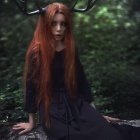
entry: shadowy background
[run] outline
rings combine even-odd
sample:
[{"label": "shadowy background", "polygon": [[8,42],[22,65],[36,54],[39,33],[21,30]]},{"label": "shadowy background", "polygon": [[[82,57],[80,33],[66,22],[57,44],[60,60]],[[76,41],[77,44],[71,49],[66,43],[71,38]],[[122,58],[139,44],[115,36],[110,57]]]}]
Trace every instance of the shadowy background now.
[{"label": "shadowy background", "polygon": [[[140,119],[140,0],[99,0],[94,8],[87,13],[82,14],[74,13],[74,33],[76,41],[76,46],[78,49],[81,61],[84,66],[87,77],[91,85],[92,91],[95,101],[96,106],[102,114],[118,117],[122,119]],[[13,1],[7,0],[2,0],[0,3],[0,124],[13,123],[19,121],[23,121],[28,118],[23,109],[23,70],[25,54],[28,46],[32,38],[38,16],[27,17],[21,13]],[[34,8],[33,1],[30,0],[29,9]],[[84,2],[80,1],[78,5],[83,8]],[[45,6],[45,2],[40,5]]]}]

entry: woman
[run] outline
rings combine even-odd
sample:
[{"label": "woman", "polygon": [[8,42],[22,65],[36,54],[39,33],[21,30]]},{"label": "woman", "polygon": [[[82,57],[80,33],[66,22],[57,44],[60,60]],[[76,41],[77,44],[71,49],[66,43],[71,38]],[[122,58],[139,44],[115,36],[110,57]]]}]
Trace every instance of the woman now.
[{"label": "woman", "polygon": [[74,40],[72,32],[72,24],[71,13],[69,9],[64,5],[59,3],[53,3],[48,6],[46,12],[40,16],[37,24],[33,39],[27,51],[26,57],[25,70],[25,109],[29,114],[29,122],[25,123],[21,123],[14,125],[13,130],[22,130],[18,133],[21,134],[31,131],[35,126],[34,113],[39,112],[39,117],[40,123],[47,135],[50,140],[63,140],[67,139],[72,140],[123,140],[117,130],[112,127],[107,121],[116,121],[117,119],[106,117],[102,117],[98,111],[91,105],[93,100],[92,98],[90,89],[81,64],[75,49]]}]

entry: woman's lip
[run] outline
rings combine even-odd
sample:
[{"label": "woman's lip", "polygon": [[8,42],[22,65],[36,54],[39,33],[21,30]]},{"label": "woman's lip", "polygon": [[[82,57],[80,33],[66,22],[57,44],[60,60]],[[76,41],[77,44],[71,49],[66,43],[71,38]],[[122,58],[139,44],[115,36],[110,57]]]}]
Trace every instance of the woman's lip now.
[{"label": "woman's lip", "polygon": [[59,34],[57,35],[54,36],[63,36]]},{"label": "woman's lip", "polygon": [[54,35],[57,37],[62,37],[64,35]]}]

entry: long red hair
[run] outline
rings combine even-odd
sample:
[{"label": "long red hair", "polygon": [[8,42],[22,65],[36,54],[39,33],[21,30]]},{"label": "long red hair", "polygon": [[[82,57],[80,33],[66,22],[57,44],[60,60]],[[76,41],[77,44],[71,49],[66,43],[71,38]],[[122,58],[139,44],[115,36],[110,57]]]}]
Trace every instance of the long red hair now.
[{"label": "long red hair", "polygon": [[[51,29],[51,25],[54,17],[56,13],[61,13],[64,15],[66,23],[66,30],[64,39],[64,43],[65,47],[64,54],[65,82],[71,98],[72,100],[76,92],[76,78],[75,74],[76,69],[75,60],[75,51],[74,40],[72,30],[72,16],[70,11],[68,7],[63,4],[59,3],[54,3],[47,6],[45,13],[39,17],[36,28],[34,34],[34,36],[30,44],[26,54],[26,60],[24,74],[25,84],[26,82],[28,77],[28,73],[30,73],[30,76],[33,77],[36,82],[38,91],[38,95],[36,99],[38,107],[40,103],[43,103],[45,108],[45,117],[46,123],[50,122],[49,115],[49,111],[52,99],[52,84],[51,79],[52,81],[51,72],[51,65],[55,52],[55,42],[52,35]],[[26,90],[26,83],[25,85],[25,92]],[[31,67],[34,66],[34,68]]]}]

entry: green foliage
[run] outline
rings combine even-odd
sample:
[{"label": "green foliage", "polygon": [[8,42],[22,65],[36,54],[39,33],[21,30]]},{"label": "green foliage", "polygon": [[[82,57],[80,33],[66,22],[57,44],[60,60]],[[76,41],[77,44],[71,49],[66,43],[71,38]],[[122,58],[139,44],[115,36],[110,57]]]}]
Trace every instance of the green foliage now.
[{"label": "green foliage", "polygon": [[140,87],[140,75],[139,71],[140,53],[140,42],[138,38],[140,34],[139,29],[140,22],[139,18],[138,13],[134,14],[130,19],[129,14],[130,6],[128,2],[126,3],[117,1],[115,2],[109,2],[102,5],[102,4],[92,12],[84,15],[82,14],[77,14],[75,17],[75,36],[77,40],[77,44],[79,51],[82,55],[81,54],[81,59],[85,67],[86,72],[90,81],[95,99],[96,106],[100,109],[100,111],[106,114],[119,116],[122,118],[127,118],[127,119],[140,117],[139,113]]},{"label": "green foliage", "polygon": [[[23,111],[23,70],[24,60],[26,49],[28,46],[28,44],[32,37],[34,27],[35,19],[34,17],[31,21],[30,19],[23,16],[20,12],[16,13],[19,9],[16,9],[15,3],[13,3],[8,1],[5,1],[1,2],[1,8],[2,12],[0,14],[2,23],[1,21],[0,26],[3,28],[0,28],[0,45],[1,43],[0,50],[0,64],[1,68],[0,79],[0,123],[5,122],[13,122],[18,121],[22,118],[23,119],[25,118],[25,114]],[[27,34],[29,35],[27,38]]]},{"label": "green foliage", "polygon": [[23,110],[23,95],[21,93],[23,92],[20,90],[13,90],[9,87],[7,86],[3,91],[2,89],[2,93],[0,95],[0,123],[9,122],[14,123],[12,122],[16,122],[22,120],[26,118],[25,114]]}]

